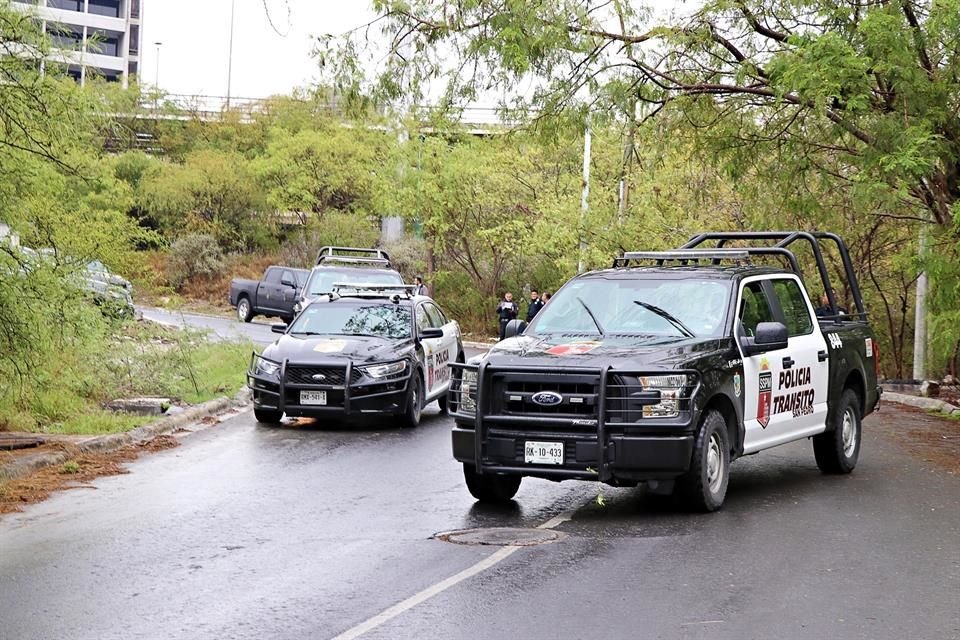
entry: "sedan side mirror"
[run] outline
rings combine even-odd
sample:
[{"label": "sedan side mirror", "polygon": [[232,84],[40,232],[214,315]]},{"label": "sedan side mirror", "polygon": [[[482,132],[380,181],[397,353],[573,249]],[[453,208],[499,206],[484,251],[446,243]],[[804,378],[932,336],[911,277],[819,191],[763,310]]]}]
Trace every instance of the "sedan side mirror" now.
[{"label": "sedan side mirror", "polygon": [[288,328],[288,324],[272,324],[271,327],[271,332],[279,334],[285,334]]},{"label": "sedan side mirror", "polygon": [[749,356],[758,354],[787,348],[788,344],[788,332],[786,326],[779,322],[761,322],[757,325],[755,337],[741,337],[741,345],[745,356]]},{"label": "sedan side mirror", "polygon": [[439,328],[425,328],[421,329],[419,333],[420,339],[430,339],[443,338],[444,334],[443,329]]},{"label": "sedan side mirror", "polygon": [[504,335],[505,339],[514,337],[523,333],[527,326],[525,321],[518,319],[513,319],[505,327]]}]

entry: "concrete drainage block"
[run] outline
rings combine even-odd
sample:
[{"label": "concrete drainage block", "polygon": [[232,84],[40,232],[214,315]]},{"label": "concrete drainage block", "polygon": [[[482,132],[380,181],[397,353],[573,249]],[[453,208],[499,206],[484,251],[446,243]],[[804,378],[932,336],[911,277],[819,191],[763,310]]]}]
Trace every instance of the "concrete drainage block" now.
[{"label": "concrete drainage block", "polygon": [[482,528],[461,530],[439,533],[433,536],[436,539],[456,544],[471,545],[514,546],[532,546],[556,542],[566,537],[563,533],[546,529],[537,529],[515,528],[505,527],[507,528]]},{"label": "concrete drainage block", "polygon": [[154,415],[163,415],[171,408],[172,402],[171,398],[143,397],[139,398],[121,399],[114,400],[107,404],[107,409],[117,412],[123,412],[132,414],[149,416]]}]

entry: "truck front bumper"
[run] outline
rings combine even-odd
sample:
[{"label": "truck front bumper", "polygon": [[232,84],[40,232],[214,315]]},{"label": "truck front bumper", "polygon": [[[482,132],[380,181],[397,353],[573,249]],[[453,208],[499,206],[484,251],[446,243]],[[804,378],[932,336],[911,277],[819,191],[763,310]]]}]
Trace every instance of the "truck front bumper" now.
[{"label": "truck front bumper", "polygon": [[[489,435],[482,444],[482,470],[493,473],[511,473],[551,479],[598,479],[600,452],[596,440],[565,437],[558,434],[514,435]],[[640,436],[610,435],[604,448],[605,468],[611,479],[638,481],[671,477],[682,474],[689,469],[693,448],[693,435],[667,436]],[[537,465],[524,463],[524,451],[526,442],[531,440],[563,443],[564,453],[563,465]],[[452,431],[453,456],[460,462],[476,465],[476,431],[458,424]]]}]

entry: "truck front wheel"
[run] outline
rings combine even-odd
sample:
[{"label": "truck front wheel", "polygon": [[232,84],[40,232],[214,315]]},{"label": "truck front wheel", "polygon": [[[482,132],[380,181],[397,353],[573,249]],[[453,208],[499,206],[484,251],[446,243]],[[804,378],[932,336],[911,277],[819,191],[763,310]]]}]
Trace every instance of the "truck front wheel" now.
[{"label": "truck front wheel", "polygon": [[851,472],[857,464],[860,449],[861,433],[860,403],[857,395],[852,389],[846,389],[841,396],[840,401],[835,411],[831,430],[813,437],[813,446],[816,462],[821,472],[829,474],[846,474]]},{"label": "truck front wheel", "polygon": [[677,486],[679,495],[694,511],[713,512],[720,508],[724,501],[729,481],[730,451],[726,421],[721,414],[714,410],[708,410],[702,420],[696,435],[690,469],[678,479]]},{"label": "truck front wheel", "polygon": [[254,407],[254,414],[257,422],[267,424],[280,424],[283,415],[283,412],[275,410],[265,409]]},{"label": "truck front wheel", "polygon": [[478,474],[473,465],[463,464],[464,477],[469,491],[474,498],[483,503],[505,503],[509,501],[516,495],[522,480],[521,476],[491,474]]}]

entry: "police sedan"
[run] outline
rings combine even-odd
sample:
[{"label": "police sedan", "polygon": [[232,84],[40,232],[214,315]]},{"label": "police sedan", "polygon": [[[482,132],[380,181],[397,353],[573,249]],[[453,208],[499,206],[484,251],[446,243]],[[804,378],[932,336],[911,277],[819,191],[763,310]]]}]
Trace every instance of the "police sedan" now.
[{"label": "police sedan", "polygon": [[384,414],[402,416],[402,426],[415,427],[420,423],[422,407],[437,399],[443,412],[447,410],[446,393],[450,385],[450,362],[464,362],[460,328],[430,297],[413,295],[412,287],[392,285],[336,284],[333,292],[309,303],[290,325],[274,325],[274,331],[284,334],[260,354],[253,353],[248,373],[248,386],[253,390],[254,412],[259,423],[278,424],[283,416],[327,417]]}]

